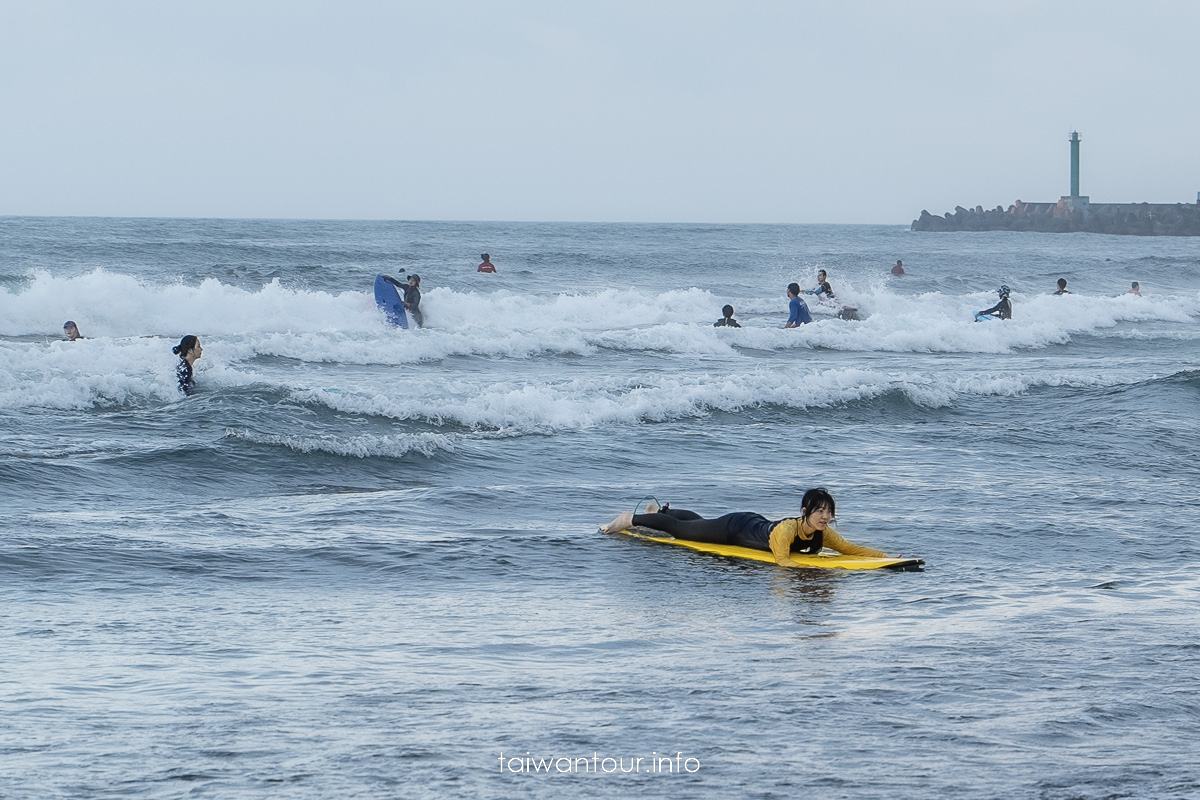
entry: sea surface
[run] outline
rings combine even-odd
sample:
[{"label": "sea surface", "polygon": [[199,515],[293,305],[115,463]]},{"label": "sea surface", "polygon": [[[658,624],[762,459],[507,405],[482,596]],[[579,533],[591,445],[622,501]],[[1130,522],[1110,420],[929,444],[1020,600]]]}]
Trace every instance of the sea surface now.
[{"label": "sea surface", "polygon": [[[1192,239],[998,233],[918,234],[899,226],[700,225],[5,218],[0,223],[0,791],[2,798],[912,798],[1200,798],[1200,244]],[[926,560],[922,573],[781,570],[598,533],[598,527],[649,496],[708,515],[743,510],[790,517],[810,486],[827,486],[837,499],[837,527],[850,541]],[[419,273],[427,328],[389,329],[369,294],[376,273]],[[816,322],[785,331],[787,283],[811,287],[820,268],[861,321],[840,321],[810,299]],[[204,343],[192,397],[176,391],[172,347],[186,333]],[[972,322],[1003,282],[1012,288],[1014,320]],[[730,302],[742,329],[712,327]],[[64,320],[76,320],[85,340],[61,341]],[[499,273],[474,271],[486,250]],[[1075,294],[1052,296],[1059,276]],[[909,275],[888,274],[899,257]]]}]

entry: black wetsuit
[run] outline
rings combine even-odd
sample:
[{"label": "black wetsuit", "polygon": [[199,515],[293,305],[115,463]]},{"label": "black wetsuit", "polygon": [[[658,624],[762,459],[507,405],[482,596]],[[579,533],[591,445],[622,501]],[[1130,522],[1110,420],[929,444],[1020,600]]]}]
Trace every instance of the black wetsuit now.
[{"label": "black wetsuit", "polygon": [[1001,319],[1011,319],[1012,315],[1012,306],[1008,297],[1003,297],[996,305],[989,309],[978,312],[978,316],[990,315],[994,315]]},{"label": "black wetsuit", "polygon": [[[658,513],[633,516],[633,524],[668,533],[675,538],[708,543],[733,545],[770,552],[770,537],[772,530],[782,521],[772,521],[755,512],[735,512],[712,519],[705,519],[695,512],[679,509],[664,509]],[[796,539],[791,546],[791,552],[819,553],[823,545],[823,533],[817,530],[811,539],[805,540]]]},{"label": "black wetsuit", "polygon": [[186,395],[190,395],[195,387],[195,382],[193,376],[193,366],[185,359],[181,358],[176,370],[179,390]]},{"label": "black wetsuit", "polygon": [[723,318],[714,323],[714,327],[734,327],[741,328],[740,324],[733,318]]},{"label": "black wetsuit", "polygon": [[834,300],[834,295],[830,284],[827,280],[819,282],[817,288],[806,290],[805,294],[818,295],[824,294],[828,300]]},{"label": "black wetsuit", "polygon": [[423,316],[419,308],[421,297],[421,291],[416,287],[399,281],[388,276],[384,276],[386,280],[397,288],[401,293],[402,302],[406,309],[412,316],[418,327],[423,327]]}]

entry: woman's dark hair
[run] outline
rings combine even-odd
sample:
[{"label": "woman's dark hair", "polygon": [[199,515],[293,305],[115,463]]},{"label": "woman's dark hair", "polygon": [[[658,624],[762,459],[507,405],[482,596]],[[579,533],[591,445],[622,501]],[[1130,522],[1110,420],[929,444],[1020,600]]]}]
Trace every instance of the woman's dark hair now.
[{"label": "woman's dark hair", "polygon": [[819,487],[817,488],[810,488],[804,495],[802,499],[802,514],[805,518],[812,513],[827,507],[832,515],[836,515],[836,509],[834,499],[827,489]]},{"label": "woman's dark hair", "polygon": [[722,309],[722,313],[724,317],[729,318],[733,317],[734,313],[734,308],[730,305],[726,304]]},{"label": "woman's dark hair", "polygon": [[179,345],[173,348],[172,352],[177,355],[184,356],[189,352],[194,349],[198,342],[198,337],[194,335],[185,335],[180,341]]},{"label": "woman's dark hair", "polygon": [[787,289],[792,295],[799,296],[800,292],[800,288],[798,283],[793,282],[788,285]]}]

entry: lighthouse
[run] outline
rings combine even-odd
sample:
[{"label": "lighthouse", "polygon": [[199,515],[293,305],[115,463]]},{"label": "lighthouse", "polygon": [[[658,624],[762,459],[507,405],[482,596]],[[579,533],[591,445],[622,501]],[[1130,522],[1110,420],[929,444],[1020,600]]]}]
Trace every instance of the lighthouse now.
[{"label": "lighthouse", "polygon": [[1069,138],[1071,158],[1070,165],[1071,170],[1070,177],[1070,197],[1080,197],[1080,145],[1080,134],[1076,131],[1072,131]]},{"label": "lighthouse", "polygon": [[1056,216],[1062,215],[1071,216],[1075,212],[1087,213],[1090,205],[1089,197],[1080,195],[1080,145],[1081,135],[1076,131],[1072,131],[1069,136],[1070,148],[1070,195],[1061,197],[1058,206]]}]

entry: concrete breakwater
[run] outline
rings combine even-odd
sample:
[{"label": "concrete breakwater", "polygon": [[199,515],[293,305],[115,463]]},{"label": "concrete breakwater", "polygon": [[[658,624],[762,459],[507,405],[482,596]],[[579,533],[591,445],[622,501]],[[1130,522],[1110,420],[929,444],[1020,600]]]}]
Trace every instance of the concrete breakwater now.
[{"label": "concrete breakwater", "polygon": [[1200,204],[1104,203],[1090,203],[1083,197],[1065,197],[1056,203],[1026,203],[1018,200],[1006,210],[1001,205],[988,211],[979,206],[969,209],[958,206],[943,216],[933,215],[924,210],[911,226],[912,231],[1029,231],[1059,233],[1078,232],[1154,236],[1200,236]]}]

